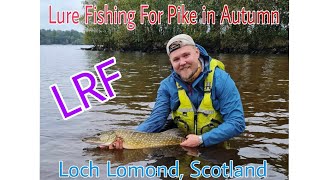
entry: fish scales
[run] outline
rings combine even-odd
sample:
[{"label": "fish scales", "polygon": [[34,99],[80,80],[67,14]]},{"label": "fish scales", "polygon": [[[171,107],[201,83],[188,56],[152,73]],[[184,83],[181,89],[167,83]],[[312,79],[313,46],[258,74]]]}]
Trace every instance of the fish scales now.
[{"label": "fish scales", "polygon": [[147,133],[135,132],[133,131],[129,132],[126,130],[116,130],[115,132],[117,136],[123,139],[123,147],[127,149],[151,148],[156,147],[167,146],[174,145],[178,145],[183,141],[182,137],[171,136],[167,135],[164,133]]},{"label": "fish scales", "polygon": [[130,130],[126,130],[120,129],[120,130],[101,132],[97,134],[93,137],[84,138],[83,141],[89,143],[100,145],[104,145],[108,146],[109,145],[116,140],[117,137],[120,137],[123,141],[123,148],[128,149],[133,149],[152,148],[166,146],[179,145],[184,139],[184,138],[176,135],[170,134],[166,134],[165,132],[159,133],[150,133],[138,132]]}]

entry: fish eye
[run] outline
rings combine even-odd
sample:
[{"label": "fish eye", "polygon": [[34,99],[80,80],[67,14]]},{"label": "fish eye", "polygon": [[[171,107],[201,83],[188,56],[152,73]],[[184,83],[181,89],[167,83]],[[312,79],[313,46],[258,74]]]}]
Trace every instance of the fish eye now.
[{"label": "fish eye", "polygon": [[100,133],[95,134],[98,136],[99,136],[102,134]]}]

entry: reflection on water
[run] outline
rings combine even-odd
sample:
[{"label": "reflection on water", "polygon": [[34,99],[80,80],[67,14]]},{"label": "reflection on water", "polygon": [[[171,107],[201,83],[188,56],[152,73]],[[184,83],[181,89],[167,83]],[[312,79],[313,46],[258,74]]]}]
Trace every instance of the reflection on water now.
[{"label": "reflection on water", "polygon": [[[133,129],[150,115],[156,96],[160,81],[170,74],[170,64],[165,53],[148,53],[132,52],[128,53],[118,52],[97,52],[79,50],[81,46],[41,46],[41,120],[40,125],[41,179],[58,179],[58,164],[60,160],[64,161],[65,167],[73,165],[81,166],[87,164],[87,160],[92,160],[103,167],[109,159],[115,167],[119,165],[163,165],[172,166],[176,159],[180,160],[180,171],[185,173],[184,179],[189,179],[187,174],[194,173],[189,166],[191,161],[200,160],[202,165],[220,165],[232,159],[235,165],[261,165],[263,160],[268,160],[268,179],[288,179],[288,138],[289,130],[288,121],[289,117],[288,106],[288,86],[289,82],[288,71],[288,56],[280,55],[231,55],[221,54],[213,57],[220,59],[226,66],[226,70],[234,80],[241,94],[246,118],[246,129],[243,134],[228,141],[222,145],[201,149],[183,149],[179,147],[173,147],[154,149],[113,151],[109,150],[103,150],[90,146],[80,140],[84,137],[92,135],[99,131],[105,131],[111,129],[122,128]],[[93,98],[89,98],[93,108],[67,121],[63,121],[49,90],[50,84],[57,83],[69,109],[79,105],[80,103],[69,79],[70,76],[83,70],[94,71],[93,65],[114,55],[117,60],[117,64],[106,70],[107,74],[118,70],[122,74],[122,78],[112,83],[113,87],[116,92],[117,97],[105,103],[101,104]],[[102,84],[98,84],[98,90],[103,92]]]}]

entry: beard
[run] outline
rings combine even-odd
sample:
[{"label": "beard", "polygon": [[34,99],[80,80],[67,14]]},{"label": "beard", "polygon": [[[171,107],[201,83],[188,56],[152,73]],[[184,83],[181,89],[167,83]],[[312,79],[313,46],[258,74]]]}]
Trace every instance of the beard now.
[{"label": "beard", "polygon": [[184,76],[180,75],[182,76],[180,76],[183,81],[190,83],[192,82],[197,78],[201,71],[200,68],[201,70],[201,66],[198,66],[198,68],[193,70],[194,71],[190,71],[192,72],[188,74],[188,73]]}]

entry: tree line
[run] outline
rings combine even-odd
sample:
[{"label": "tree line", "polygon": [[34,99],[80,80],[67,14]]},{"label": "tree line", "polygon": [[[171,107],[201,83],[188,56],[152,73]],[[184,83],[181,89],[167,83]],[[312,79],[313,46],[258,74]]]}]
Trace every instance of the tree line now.
[{"label": "tree line", "polygon": [[60,30],[51,30],[41,29],[40,32],[40,43],[41,45],[56,44],[70,44],[77,45],[84,44],[83,38],[84,36],[84,34],[75,30],[68,30],[64,31]]},{"label": "tree line", "polygon": [[[123,0],[119,1],[101,0],[85,0],[82,5],[93,5],[97,7],[96,11],[104,10],[104,4],[108,4],[109,10],[113,10],[113,6],[117,6],[118,10],[136,10],[136,16],[135,20],[136,28],[132,31],[128,31],[125,24],[118,25],[108,24],[98,25],[84,23],[84,16],[82,16],[81,23],[85,26],[84,35],[84,42],[88,44],[93,44],[97,50],[104,50],[143,51],[147,52],[152,51],[161,51],[165,52],[165,45],[168,40],[176,34],[185,33],[193,37],[196,43],[200,44],[210,51],[230,53],[230,52],[245,53],[274,52],[272,53],[288,53],[289,45],[289,0],[283,0],[211,0],[207,1],[201,0],[182,0],[178,1],[168,0],[159,1],[151,0],[140,1],[136,0]],[[185,4],[187,10],[195,10],[199,21],[201,17],[202,7],[204,4],[207,10],[212,10],[216,12],[217,23],[213,24],[204,25],[200,23],[193,25],[177,24],[176,17],[171,24],[167,24],[167,17],[165,14],[162,18],[161,24],[151,25],[145,20],[145,24],[140,24],[140,4],[148,4],[149,8],[145,12],[152,10],[167,12],[168,3],[178,6]],[[278,10],[280,15],[280,24],[276,25],[231,25],[227,23],[220,25],[219,21],[224,4],[228,4],[230,12],[241,10],[242,6],[247,10],[253,11],[266,10]]]}]

